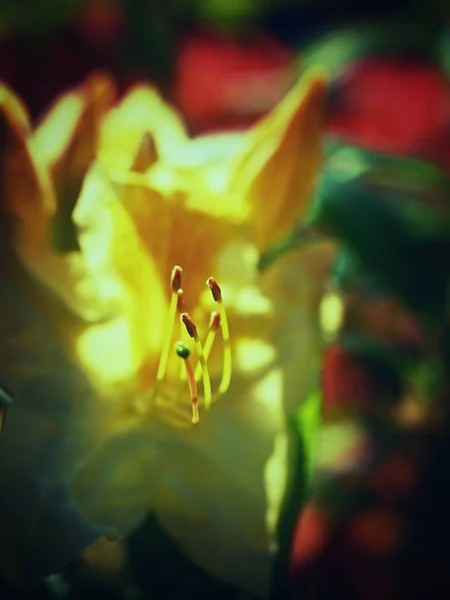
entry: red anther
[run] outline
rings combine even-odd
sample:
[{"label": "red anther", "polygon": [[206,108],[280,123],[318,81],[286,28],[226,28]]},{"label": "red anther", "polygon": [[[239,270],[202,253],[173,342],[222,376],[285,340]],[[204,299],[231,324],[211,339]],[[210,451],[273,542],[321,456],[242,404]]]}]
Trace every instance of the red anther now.
[{"label": "red anther", "polygon": [[220,326],[221,320],[220,313],[213,311],[210,316],[209,326],[209,330],[216,333]]},{"label": "red anther", "polygon": [[222,300],[222,296],[221,289],[214,277],[209,277],[206,283],[210,289],[213,297],[216,302],[221,302]]},{"label": "red anther", "polygon": [[172,290],[175,294],[180,288],[181,290],[181,282],[182,268],[179,266],[174,266],[172,270],[171,277],[171,284]]},{"label": "red anther", "polygon": [[181,322],[184,324],[187,331],[190,337],[193,338],[195,337],[197,333],[197,329],[195,324],[193,320],[188,313],[181,313],[180,318]]}]

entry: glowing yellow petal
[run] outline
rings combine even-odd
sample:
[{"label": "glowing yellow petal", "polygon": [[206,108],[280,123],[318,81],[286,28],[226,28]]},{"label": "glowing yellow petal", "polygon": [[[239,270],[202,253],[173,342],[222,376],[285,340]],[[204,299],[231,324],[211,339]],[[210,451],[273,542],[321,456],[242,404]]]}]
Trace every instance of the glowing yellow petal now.
[{"label": "glowing yellow petal", "polygon": [[324,127],[326,88],[324,74],[312,72],[305,75],[277,107],[249,132],[246,148],[237,160],[230,188],[230,193],[241,194],[247,199],[252,211],[253,239],[260,251],[265,250],[283,238],[303,212],[314,186],[322,155],[322,138]]},{"label": "glowing yellow petal", "polygon": [[45,233],[44,213],[51,214],[55,207],[53,193],[47,171],[38,160],[39,156],[34,150],[32,143],[29,118],[26,110],[18,97],[5,85],[0,85],[0,117],[2,153],[2,192],[4,199],[4,207],[10,214],[34,221],[36,225],[36,239],[40,236],[42,241]]},{"label": "glowing yellow petal", "polygon": [[0,105],[2,112],[6,114],[9,122],[14,123],[16,127],[24,133],[29,133],[30,129],[30,123],[28,111],[18,96],[7,86],[3,84],[0,84]]},{"label": "glowing yellow petal", "polygon": [[84,107],[84,99],[78,91],[74,91],[64,96],[44,118],[36,130],[34,136],[37,150],[45,157],[47,164],[51,165],[56,162],[63,153],[66,148],[81,117]]},{"label": "glowing yellow petal", "polygon": [[174,265],[179,264],[183,266],[185,280],[189,283],[186,289],[186,299],[188,306],[195,306],[203,289],[206,277],[213,272],[217,255],[227,242],[236,235],[236,225],[205,213],[192,210],[183,203],[183,193],[164,195],[149,186],[131,185],[116,185],[122,204],[130,216],[145,248],[156,264],[161,278],[165,280]]},{"label": "glowing yellow petal", "polygon": [[120,169],[129,169],[138,151],[143,136],[147,131],[154,139],[158,153],[164,157],[178,151],[179,146],[185,142],[187,135],[181,119],[172,107],[163,100],[153,87],[141,85],[134,88],[126,95],[117,107],[110,111],[102,126],[100,146],[100,160],[109,170]]},{"label": "glowing yellow petal", "polygon": [[77,88],[61,97],[48,112],[34,134],[34,145],[38,154],[50,168],[56,192],[59,222],[60,226],[70,221],[70,216],[81,190],[83,178],[95,159],[97,151],[100,123],[111,104],[114,94],[114,86],[109,78],[101,74],[94,74]]},{"label": "glowing yellow petal", "polygon": [[108,77],[99,73],[89,77],[78,87],[58,99],[53,106],[45,115],[39,124],[34,134],[36,149],[44,158],[47,164],[53,167],[69,153],[73,164],[73,169],[85,169],[92,161],[96,154],[98,141],[98,132],[101,120],[112,103],[115,93],[114,84]]},{"label": "glowing yellow petal", "polygon": [[116,379],[121,381],[138,376],[141,369],[151,371],[144,374],[150,378],[155,376],[157,358],[159,354],[164,333],[164,320],[168,305],[166,293],[152,258],[148,255],[128,214],[121,204],[110,184],[101,176],[101,172],[93,170],[88,177],[74,212],[74,220],[84,233],[81,237],[81,248],[96,285],[115,287],[119,285],[123,288],[123,318],[107,326],[100,326],[86,333],[79,341],[79,352],[83,362],[98,380],[104,382]]}]

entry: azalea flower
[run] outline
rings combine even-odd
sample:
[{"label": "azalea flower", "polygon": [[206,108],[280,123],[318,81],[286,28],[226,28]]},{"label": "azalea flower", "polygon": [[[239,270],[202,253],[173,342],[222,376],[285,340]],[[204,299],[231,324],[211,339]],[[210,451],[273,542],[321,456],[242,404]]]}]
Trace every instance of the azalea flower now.
[{"label": "azalea flower", "polygon": [[[16,217],[17,252],[29,272],[77,317],[75,324],[57,330],[68,359],[52,364],[39,395],[27,401],[20,398],[25,388],[0,365],[15,395],[2,440],[0,472],[1,503],[18,530],[22,568],[41,576],[61,568],[102,534],[125,536],[154,510],[163,526],[197,564],[213,575],[262,597],[268,595],[280,508],[292,474],[289,470],[289,438],[285,417],[305,399],[316,385],[315,353],[320,343],[315,314],[333,247],[328,243],[285,256],[263,274],[258,269],[259,257],[285,236],[303,213],[320,167],[325,88],[323,74],[309,73],[267,117],[247,132],[190,140],[179,117],[150,86],[137,86],[110,109],[114,85],[103,77],[95,77],[58,101],[33,133],[17,98],[4,87],[3,115],[12,143],[6,156],[5,180],[8,212]],[[60,232],[64,223],[67,235],[59,241],[65,253],[55,253],[47,239],[49,222]],[[21,184],[7,174],[12,165],[26,174]],[[57,544],[51,528],[57,525],[61,533]],[[18,432],[29,431],[25,448]],[[24,489],[28,494],[26,506],[21,504]],[[19,518],[24,510],[29,516],[22,524]],[[43,400],[50,389],[53,403]]]}]

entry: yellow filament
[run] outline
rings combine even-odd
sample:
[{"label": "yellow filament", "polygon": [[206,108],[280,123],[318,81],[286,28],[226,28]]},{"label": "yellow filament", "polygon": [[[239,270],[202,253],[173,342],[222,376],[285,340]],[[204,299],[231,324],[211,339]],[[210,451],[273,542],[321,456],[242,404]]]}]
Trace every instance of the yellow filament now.
[{"label": "yellow filament", "polygon": [[221,299],[218,303],[219,312],[221,320],[221,325],[223,341],[223,368],[222,375],[218,390],[219,395],[225,394],[229,387],[231,380],[232,366],[230,337],[228,323],[225,308]]},{"label": "yellow filament", "polygon": [[[205,356],[202,345],[198,335],[195,331],[194,336],[194,341],[199,360],[199,364],[202,374],[203,386],[205,409],[209,410],[211,403],[212,396],[211,389],[211,385],[210,378]],[[193,375],[194,379],[195,381],[195,375]]]},{"label": "yellow filament", "polygon": [[164,378],[167,367],[170,352],[171,348],[171,344],[176,316],[177,310],[178,296],[177,292],[172,292],[171,299],[167,321],[167,329],[159,364],[156,377],[156,385],[158,385]]},{"label": "yellow filament", "polygon": [[[179,315],[185,311],[185,307],[183,295],[183,290],[178,290],[179,301],[177,303],[177,311]],[[188,336],[184,324],[180,320],[180,339],[188,345]],[[185,368],[184,368],[183,364],[180,364],[180,372],[179,376],[182,381],[186,381],[187,377],[187,373]]]},{"label": "yellow filament", "polygon": [[[182,323],[180,323],[180,339],[188,345],[188,341],[186,331]],[[187,378],[187,374],[186,370],[181,363],[180,368],[180,379],[185,382]]]},{"label": "yellow filament", "polygon": [[185,365],[185,369],[189,386],[191,398],[192,408],[192,423],[196,425],[199,421],[199,416],[198,401],[197,388],[193,368],[189,358],[184,358],[183,361]]},{"label": "yellow filament", "polygon": [[[203,351],[205,362],[207,362],[209,358],[212,348],[216,335],[216,330],[210,330],[207,335],[206,339],[203,346]],[[197,365],[195,372],[196,382],[200,379],[202,372],[202,366],[199,361]]]}]

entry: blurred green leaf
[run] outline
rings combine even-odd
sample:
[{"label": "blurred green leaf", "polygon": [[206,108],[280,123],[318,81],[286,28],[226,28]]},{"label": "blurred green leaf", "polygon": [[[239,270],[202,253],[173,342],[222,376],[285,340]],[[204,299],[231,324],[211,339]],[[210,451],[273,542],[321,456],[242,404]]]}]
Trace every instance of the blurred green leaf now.
[{"label": "blurred green leaf", "polygon": [[332,79],[347,69],[350,62],[368,57],[400,55],[399,54],[427,56],[431,55],[429,42],[430,34],[417,22],[384,22],[364,22],[335,30],[313,43],[302,55],[302,68],[306,70],[309,66],[320,64],[326,68]]},{"label": "blurred green leaf", "polygon": [[434,164],[408,156],[382,154],[359,147],[350,146],[337,140],[332,139],[327,143],[326,158],[326,170],[335,177],[347,180],[356,180],[365,185],[379,189],[392,189],[399,190],[437,208],[448,205],[448,200],[450,193],[450,178],[448,174]]},{"label": "blurred green leaf", "polygon": [[357,255],[346,246],[341,246],[337,252],[330,274],[330,281],[333,286],[346,291],[351,290],[357,292],[368,300],[377,298],[382,296],[386,296],[386,292],[379,281],[371,274],[367,272]]},{"label": "blurred green leaf", "polygon": [[320,427],[321,421],[321,395],[318,389],[310,395],[310,396],[297,410],[290,418],[290,423],[297,434],[303,439],[304,449],[304,457],[306,468],[307,485],[312,477],[314,462],[314,447],[316,436]]},{"label": "blurred green leaf", "polygon": [[[349,169],[331,167],[324,174],[306,223],[325,232],[345,245],[357,256],[363,269],[378,280],[385,289],[400,298],[430,325],[436,325],[442,320],[445,309],[448,282],[450,275],[450,267],[446,259],[450,254],[450,216],[394,187],[396,181],[394,163],[391,169],[393,177],[392,185],[378,189],[363,179],[362,174],[369,173],[376,179],[374,172],[365,161],[362,153],[359,160],[347,162]],[[430,171],[424,168],[422,181],[435,181],[431,176],[428,180]]]},{"label": "blurred green leaf", "polygon": [[438,52],[440,63],[450,77],[450,26],[447,26],[447,29],[442,36],[438,44]]},{"label": "blurred green leaf", "polygon": [[317,389],[288,419],[288,428],[290,432],[289,455],[290,472],[288,487],[280,517],[278,529],[278,547],[273,576],[271,599],[283,598],[288,580],[289,561],[293,539],[300,511],[306,500],[314,466],[314,445],[321,421],[321,394]]},{"label": "blurred green leaf", "polygon": [[443,360],[434,358],[425,362],[417,363],[405,371],[405,377],[414,393],[415,397],[420,401],[425,402],[431,402],[436,396],[440,389],[441,390],[445,380],[445,366]]}]

